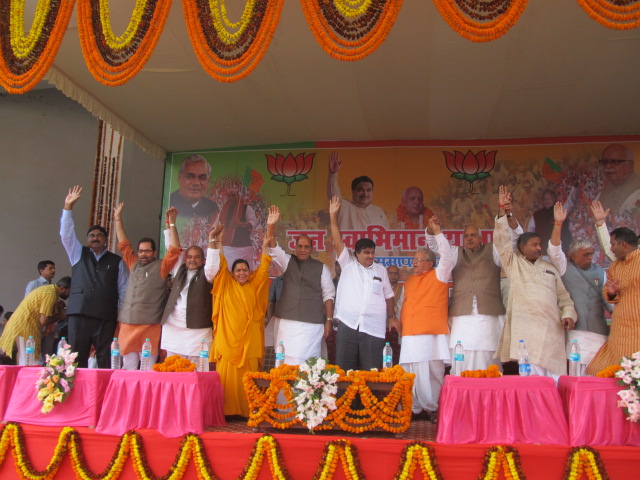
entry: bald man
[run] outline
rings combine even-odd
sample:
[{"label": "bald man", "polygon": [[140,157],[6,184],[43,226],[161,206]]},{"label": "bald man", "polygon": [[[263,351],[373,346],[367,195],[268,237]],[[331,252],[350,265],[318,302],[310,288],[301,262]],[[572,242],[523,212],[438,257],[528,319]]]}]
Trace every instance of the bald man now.
[{"label": "bald man", "polygon": [[630,148],[621,144],[611,144],[604,149],[601,156],[600,163],[605,181],[604,187],[596,199],[601,202],[602,206],[606,209],[611,209],[612,214],[621,214],[624,212],[630,212],[640,200],[640,177],[634,170],[635,166],[634,155]]}]

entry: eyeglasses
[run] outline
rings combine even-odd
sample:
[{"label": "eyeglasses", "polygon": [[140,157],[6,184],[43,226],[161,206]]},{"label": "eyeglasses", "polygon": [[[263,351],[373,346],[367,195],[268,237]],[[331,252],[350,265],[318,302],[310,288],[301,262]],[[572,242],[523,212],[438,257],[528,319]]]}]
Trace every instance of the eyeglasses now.
[{"label": "eyeglasses", "polygon": [[138,254],[148,254],[153,252],[155,250],[149,249],[139,249],[138,252]]},{"label": "eyeglasses", "polygon": [[631,162],[631,160],[621,159],[602,159],[598,162],[602,165],[608,165],[617,166],[624,163],[629,162]]}]

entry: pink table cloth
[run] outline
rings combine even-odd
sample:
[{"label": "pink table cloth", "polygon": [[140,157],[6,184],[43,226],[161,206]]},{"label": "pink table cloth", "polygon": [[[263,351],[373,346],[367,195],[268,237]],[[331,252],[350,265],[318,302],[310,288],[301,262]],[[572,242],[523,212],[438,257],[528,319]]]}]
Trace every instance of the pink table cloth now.
[{"label": "pink table cloth", "polygon": [[17,376],[22,366],[0,365],[0,418],[4,418],[5,413],[12,393]]},{"label": "pink table cloth", "polygon": [[617,392],[622,389],[613,378],[579,377],[562,376],[559,381],[558,388],[563,403],[569,426],[569,438],[571,445],[578,446],[583,445],[610,446],[640,446],[640,424],[634,423],[627,420],[623,409],[617,407],[618,396]]},{"label": "pink table cloth", "polygon": [[146,428],[157,429],[164,437],[179,437],[189,433],[202,433],[206,427],[225,424],[223,405],[223,391],[218,372],[146,372],[118,370],[112,375],[104,401],[100,418],[96,431],[104,434],[121,435],[131,429]]},{"label": "pink table cloth", "polygon": [[54,409],[48,414],[41,413],[42,404],[36,397],[37,392],[35,386],[42,367],[25,367],[19,371],[7,409],[4,416],[4,420],[44,426],[87,426],[92,427],[97,424],[102,402],[112,370],[86,369],[77,369],[76,377],[72,391],[63,403],[55,405]]},{"label": "pink table cloth", "polygon": [[507,376],[491,379],[465,378],[448,375],[445,379],[439,402],[439,419],[437,441],[441,443],[455,444],[470,443],[509,444],[517,443],[568,444],[569,436],[561,400],[554,381],[549,377],[533,376],[529,377]]}]

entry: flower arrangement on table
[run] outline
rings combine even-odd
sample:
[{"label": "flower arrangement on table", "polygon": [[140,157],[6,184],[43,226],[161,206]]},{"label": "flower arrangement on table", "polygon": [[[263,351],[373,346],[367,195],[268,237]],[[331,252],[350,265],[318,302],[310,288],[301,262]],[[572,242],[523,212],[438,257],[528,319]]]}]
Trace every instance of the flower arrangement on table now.
[{"label": "flower arrangement on table", "polygon": [[474,378],[497,378],[503,375],[499,370],[498,365],[492,364],[485,370],[466,370],[461,373],[461,377]]},{"label": "flower arrangement on table", "polygon": [[626,388],[618,392],[620,399],[618,402],[618,407],[624,407],[627,415],[627,420],[634,422],[640,422],[640,352],[633,353],[630,359],[624,356],[620,365],[622,369],[618,371],[615,375],[618,379],[618,383]]},{"label": "flower arrangement on table", "polygon": [[622,370],[621,366],[617,364],[613,365],[611,365],[600,371],[596,374],[597,377],[602,378],[615,378],[618,371]]},{"label": "flower arrangement on table", "polygon": [[63,349],[59,355],[46,355],[46,362],[40,373],[40,376],[36,382],[37,399],[43,403],[41,410],[42,413],[46,414],[51,412],[55,406],[55,402],[60,403],[64,402],[70,393],[75,379],[77,364],[75,360],[78,354],[75,352],[71,353],[69,349]]},{"label": "flower arrangement on table", "polygon": [[[399,365],[379,371],[350,371],[346,373],[339,367],[314,358],[301,367],[284,365],[267,372],[248,372],[243,378],[245,393],[249,403],[250,413],[248,425],[256,428],[265,422],[276,428],[284,429],[303,424],[311,430],[341,429],[353,433],[360,433],[377,429],[397,433],[405,431],[411,422],[412,390],[415,375],[406,372]],[[356,397],[360,398],[363,407],[356,409],[352,404]],[[278,395],[282,391],[287,403],[283,404],[278,403]]]},{"label": "flower arrangement on table", "polygon": [[157,372],[191,372],[196,370],[196,365],[188,359],[184,358],[179,355],[173,355],[166,358],[163,363],[158,363],[153,365],[153,370]]}]

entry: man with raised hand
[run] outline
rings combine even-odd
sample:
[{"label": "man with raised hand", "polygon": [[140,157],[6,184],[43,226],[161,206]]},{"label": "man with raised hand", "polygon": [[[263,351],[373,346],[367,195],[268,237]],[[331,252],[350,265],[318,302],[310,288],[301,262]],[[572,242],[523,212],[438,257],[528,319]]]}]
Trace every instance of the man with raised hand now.
[{"label": "man with raised hand", "polygon": [[78,352],[77,361],[80,368],[87,368],[91,345],[95,348],[99,368],[110,368],[110,345],[116,328],[119,302],[124,298],[128,276],[128,270],[121,257],[107,250],[108,233],[101,225],[93,225],[87,231],[87,246],[82,246],[75,233],[72,209],[81,196],[83,187],[75,186],[70,188],[66,197],[62,213],[60,234],[62,243],[68,255],[72,268],[71,293],[67,305],[69,342],[73,350]]}]

